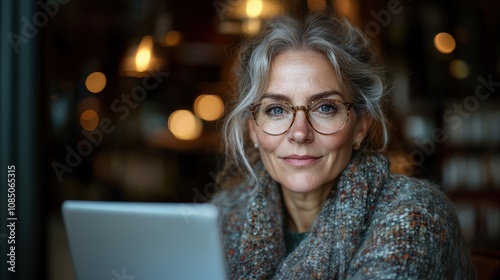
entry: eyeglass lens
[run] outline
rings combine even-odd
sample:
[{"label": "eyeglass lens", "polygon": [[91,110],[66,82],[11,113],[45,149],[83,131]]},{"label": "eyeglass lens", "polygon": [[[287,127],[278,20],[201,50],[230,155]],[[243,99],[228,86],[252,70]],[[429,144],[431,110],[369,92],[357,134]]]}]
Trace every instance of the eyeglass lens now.
[{"label": "eyeglass lens", "polygon": [[252,107],[252,111],[257,125],[265,132],[272,135],[279,135],[284,133],[292,126],[298,111],[305,111],[308,122],[314,130],[322,134],[332,134],[337,132],[343,128],[347,122],[350,103],[344,103],[338,100],[325,99],[310,103],[308,106],[293,106],[287,103],[275,102],[263,102]]}]

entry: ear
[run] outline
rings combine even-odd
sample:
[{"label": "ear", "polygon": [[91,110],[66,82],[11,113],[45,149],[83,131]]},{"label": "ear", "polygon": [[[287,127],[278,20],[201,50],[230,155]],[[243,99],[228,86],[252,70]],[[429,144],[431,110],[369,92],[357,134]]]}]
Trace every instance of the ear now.
[{"label": "ear", "polygon": [[355,130],[354,138],[353,138],[355,143],[359,143],[361,144],[366,137],[370,128],[371,128],[372,122],[372,118],[367,114],[363,114],[362,116],[358,117]]},{"label": "ear", "polygon": [[256,125],[254,119],[251,117],[249,117],[247,123],[248,125],[249,135],[254,144],[259,144],[256,131]]}]

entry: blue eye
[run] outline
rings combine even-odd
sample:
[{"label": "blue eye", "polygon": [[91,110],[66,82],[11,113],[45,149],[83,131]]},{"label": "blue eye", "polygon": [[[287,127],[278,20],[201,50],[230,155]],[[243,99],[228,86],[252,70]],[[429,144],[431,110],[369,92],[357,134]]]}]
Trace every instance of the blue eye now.
[{"label": "blue eye", "polygon": [[279,107],[276,107],[271,109],[272,113],[278,115],[278,114],[282,114],[284,112],[283,108]]},{"label": "blue eye", "polygon": [[286,110],[283,106],[274,104],[270,106],[266,109],[266,114],[276,116],[282,115],[286,114]]},{"label": "blue eye", "polygon": [[339,109],[337,104],[333,103],[324,103],[318,106],[318,111],[321,113],[327,113],[331,114],[332,113],[336,113],[338,110]]},{"label": "blue eye", "polygon": [[322,105],[321,105],[319,109],[320,109],[321,112],[328,113],[336,109],[333,106],[324,104]]}]

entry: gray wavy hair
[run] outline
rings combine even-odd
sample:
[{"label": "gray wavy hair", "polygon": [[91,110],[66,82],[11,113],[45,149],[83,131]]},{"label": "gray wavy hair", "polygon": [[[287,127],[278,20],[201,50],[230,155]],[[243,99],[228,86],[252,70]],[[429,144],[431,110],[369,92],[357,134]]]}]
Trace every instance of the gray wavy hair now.
[{"label": "gray wavy hair", "polygon": [[283,52],[290,50],[311,50],[326,55],[334,69],[340,83],[353,100],[355,114],[359,115],[368,114],[373,120],[372,125],[366,138],[362,145],[362,150],[366,152],[383,151],[387,146],[389,140],[388,123],[385,112],[387,91],[384,75],[378,54],[365,35],[346,20],[322,13],[310,13],[301,18],[288,15],[282,15],[269,20],[262,27],[259,33],[242,44],[235,67],[236,88],[235,95],[231,100],[230,108],[224,122],[222,136],[225,143],[225,150],[226,160],[224,168],[219,174],[218,183],[225,183],[228,179],[237,175],[258,179],[251,166],[259,161],[259,155],[249,138],[247,121],[251,116],[250,105],[260,99],[264,92],[267,85],[269,72],[272,59]]}]

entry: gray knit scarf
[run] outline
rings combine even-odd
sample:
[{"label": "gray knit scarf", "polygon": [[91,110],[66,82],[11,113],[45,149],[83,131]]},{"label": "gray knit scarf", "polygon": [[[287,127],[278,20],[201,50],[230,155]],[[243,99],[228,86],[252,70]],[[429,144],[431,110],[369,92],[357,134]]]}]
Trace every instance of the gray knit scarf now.
[{"label": "gray knit scarf", "polygon": [[266,279],[274,275],[279,275],[278,279],[320,279],[324,277],[334,278],[338,275],[344,275],[347,271],[349,262],[358,247],[359,240],[355,237],[365,229],[369,211],[374,202],[369,200],[378,189],[386,175],[388,164],[386,160],[381,157],[374,157],[366,158],[367,162],[359,162],[359,156],[357,161],[353,160],[338,179],[337,185],[326,200],[322,209],[312,226],[309,234],[294,251],[285,258],[285,249],[283,226],[283,207],[279,188],[262,166],[257,166],[259,177],[259,186],[249,198],[248,204],[251,208],[247,212],[246,220],[243,226],[239,250],[240,264],[235,275],[237,279]]},{"label": "gray knit scarf", "polygon": [[[414,270],[424,267],[433,267],[425,271],[426,275],[446,275],[445,267],[435,267],[435,263],[431,264],[428,256],[421,256],[417,253],[378,252],[384,247],[384,242],[394,242],[394,226],[384,224],[382,220],[387,214],[379,215],[379,220],[371,220],[375,208],[380,209],[385,202],[393,200],[396,195],[395,191],[384,191],[385,181],[390,180],[389,165],[387,160],[384,156],[355,154],[346,168],[338,177],[336,185],[327,198],[318,216],[311,226],[310,232],[297,248],[287,256],[284,239],[284,220],[283,205],[279,187],[268,174],[262,164],[256,166],[259,176],[259,184],[249,184],[221,194],[212,201],[221,208],[222,230],[225,237],[227,257],[231,279],[343,279],[360,272],[356,269],[365,263],[365,255],[388,253],[382,259],[381,266],[389,266],[391,261],[408,263],[403,272],[394,271],[396,277],[388,277],[396,280],[397,276],[416,274]],[[453,253],[458,258],[466,254],[463,250],[456,219],[444,218],[436,221],[436,227],[440,230],[427,236],[427,227],[432,228],[434,221],[418,217],[425,217],[417,213],[410,222],[402,221],[403,230],[424,229],[429,242],[443,242],[443,254]],[[440,192],[433,188],[429,188],[432,192],[414,203],[424,203],[427,198],[431,204],[438,203],[436,218],[442,212],[446,214],[451,212],[448,204],[443,204],[442,195],[434,195]],[[383,235],[381,239],[365,242],[367,228],[375,224]],[[416,246],[404,238],[394,246]],[[450,263],[448,268],[460,274],[460,268]],[[364,276],[370,275],[370,271],[363,271]],[[368,247],[360,248],[361,243]],[[374,235],[369,238],[379,238]],[[436,258],[441,255],[435,254]]]}]

